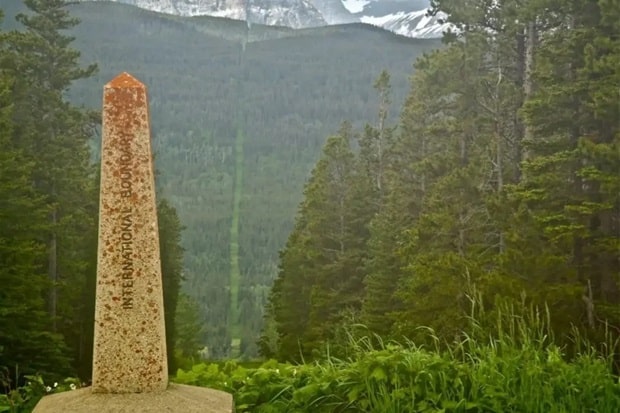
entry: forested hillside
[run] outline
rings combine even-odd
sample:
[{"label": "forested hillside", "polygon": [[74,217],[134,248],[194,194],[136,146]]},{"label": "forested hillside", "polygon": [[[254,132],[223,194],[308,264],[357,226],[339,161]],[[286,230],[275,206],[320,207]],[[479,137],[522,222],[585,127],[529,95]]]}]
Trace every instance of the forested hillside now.
[{"label": "forested hillside", "polygon": [[[270,296],[269,315],[261,345],[263,354],[286,360],[307,360],[326,353],[343,357],[351,332],[374,335],[381,340],[412,340],[415,344],[440,345],[462,340],[473,315],[484,313],[487,319],[476,319],[483,335],[494,337],[498,329],[493,322],[508,302],[515,316],[524,315],[530,307],[551,313],[551,332],[570,355],[576,344],[570,336],[576,331],[596,344],[620,331],[620,8],[617,1],[513,2],[468,2],[466,8],[461,0],[435,0],[435,7],[446,12],[461,34],[446,36],[447,46],[418,59],[406,103],[391,106],[401,114],[398,122],[371,122],[364,130],[346,125],[329,138],[305,188],[294,229],[281,256],[279,275]],[[386,74],[375,83],[382,102],[378,117],[383,121],[390,90]]]},{"label": "forested hillside", "polygon": [[[62,32],[78,24],[63,8],[63,2],[30,0],[24,2],[32,13],[18,16],[22,31],[0,32],[0,204],[0,387],[5,394],[29,374],[39,373],[54,378],[72,375],[88,378],[91,370],[97,238],[98,192],[98,165],[92,162],[91,146],[99,115],[68,102],[64,95],[74,82],[91,77],[97,70],[96,64],[81,64],[79,52],[71,47],[72,39]],[[175,210],[161,197],[159,204],[159,225],[163,235],[161,244],[170,363],[174,366],[175,331],[174,318],[182,271],[180,236],[181,227]]]},{"label": "forested hillside", "polygon": [[[414,59],[423,52],[438,47],[440,42],[408,39],[365,25],[340,26],[299,31],[253,25],[251,31],[241,22],[206,17],[184,18],[162,15],[118,4],[88,3],[73,5],[67,9],[82,22],[71,30],[84,63],[96,62],[100,70],[92,77],[75,83],[68,94],[72,102],[99,110],[102,86],[121,71],[129,71],[149,87],[159,192],[177,208],[183,227],[182,243],[185,250],[184,287],[200,304],[207,333],[204,339],[214,357],[228,355],[232,336],[241,338],[241,354],[254,356],[269,289],[276,274],[278,254],[292,228],[295,211],[306,179],[325,139],[346,118],[358,127],[376,115],[379,102],[372,88],[373,79],[385,68],[392,74],[396,105],[404,102]],[[11,15],[20,9],[20,0],[9,0],[2,4]]]},{"label": "forested hillside", "polygon": [[[433,0],[434,12],[446,12],[457,32],[445,34],[443,44],[406,39],[362,25],[299,31],[261,27],[254,33],[235,22],[209,18],[182,19],[104,3],[70,5],[61,0],[3,0],[1,7],[8,15],[0,34],[0,279],[0,408],[28,410],[47,390],[35,373],[53,380],[69,376],[90,377],[98,204],[97,150],[102,86],[121,71],[129,71],[149,85],[158,185],[158,207],[170,369],[181,362],[176,381],[213,387],[234,393],[238,411],[498,412],[619,411],[620,347],[620,4],[614,0]],[[192,365],[204,343],[213,358],[260,355],[275,358],[254,369],[232,361]]]}]

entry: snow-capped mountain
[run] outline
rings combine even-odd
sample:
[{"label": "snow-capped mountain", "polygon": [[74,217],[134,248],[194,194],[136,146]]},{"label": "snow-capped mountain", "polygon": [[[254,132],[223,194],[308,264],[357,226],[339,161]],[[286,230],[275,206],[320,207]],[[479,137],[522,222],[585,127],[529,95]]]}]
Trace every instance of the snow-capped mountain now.
[{"label": "snow-capped mountain", "polygon": [[427,0],[342,0],[344,6],[355,16],[362,22],[381,27],[401,35],[409,37],[422,38],[438,38],[442,36],[442,33],[448,29],[449,25],[440,21],[445,17],[444,15],[432,16],[427,15],[429,5]]},{"label": "snow-capped mountain", "polygon": [[[314,6],[310,0],[245,0],[247,13],[245,19],[249,22],[269,25],[286,26],[294,28],[298,28],[322,26],[328,24],[322,14]],[[218,4],[227,0],[219,0]]]},{"label": "snow-capped mountain", "polygon": [[301,28],[347,23],[360,22],[375,25],[407,37],[430,38],[441,37],[442,31],[446,30],[447,26],[438,21],[437,17],[425,16],[430,0],[80,0],[84,1],[110,1],[123,3],[158,12],[183,16],[193,16],[206,15],[247,21],[253,23]]}]

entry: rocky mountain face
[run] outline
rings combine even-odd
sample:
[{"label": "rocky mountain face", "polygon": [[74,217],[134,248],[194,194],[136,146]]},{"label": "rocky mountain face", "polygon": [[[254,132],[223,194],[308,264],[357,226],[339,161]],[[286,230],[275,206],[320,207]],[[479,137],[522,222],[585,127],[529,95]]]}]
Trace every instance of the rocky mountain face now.
[{"label": "rocky mountain face", "polygon": [[428,7],[429,5],[427,0],[343,0],[343,4],[362,22],[374,25],[407,37],[424,38],[441,38],[443,31],[448,30],[448,25],[442,22],[444,15],[432,16],[427,16]]},{"label": "rocky mountain face", "polygon": [[433,17],[426,16],[426,11],[429,5],[429,0],[80,0],[84,1],[111,1],[123,3],[158,12],[182,16],[195,16],[206,15],[247,21],[251,23],[298,28],[302,28],[358,22],[368,23],[407,37],[428,38],[441,37],[442,32],[448,28],[437,16]]},{"label": "rocky mountain face", "polygon": [[277,26],[285,26],[295,28],[300,28],[322,26],[328,24],[321,12],[308,0],[245,0],[246,6],[246,16],[245,20],[249,22]]}]

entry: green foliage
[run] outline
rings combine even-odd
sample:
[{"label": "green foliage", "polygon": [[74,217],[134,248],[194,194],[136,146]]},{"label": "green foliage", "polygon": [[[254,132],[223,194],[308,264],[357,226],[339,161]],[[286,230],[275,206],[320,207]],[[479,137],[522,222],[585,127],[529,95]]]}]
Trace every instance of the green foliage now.
[{"label": "green foliage", "polygon": [[[525,177],[514,193],[528,209],[530,225],[537,229],[537,240],[530,240],[530,248],[536,248],[549,259],[550,265],[559,262],[570,270],[554,276],[550,281],[554,282],[570,273],[572,283],[582,286],[589,307],[581,322],[591,328],[599,326],[601,321],[618,325],[617,315],[603,310],[610,305],[617,305],[620,295],[617,277],[619,265],[618,259],[619,235],[618,228],[620,205],[618,164],[620,160],[620,128],[617,122],[620,112],[617,102],[620,79],[617,67],[620,56],[619,42],[608,34],[617,30],[620,10],[606,1],[595,5],[576,1],[566,3],[567,10],[573,17],[573,22],[560,22],[555,30],[540,46],[536,72],[537,90],[523,108],[524,119],[532,126],[536,139],[526,143],[530,155],[524,164]],[[599,306],[602,311],[595,315]]]},{"label": "green foliage", "polygon": [[[45,306],[44,293],[49,286],[44,272],[39,263],[45,259],[45,247],[40,237],[50,229],[46,219],[49,210],[42,195],[30,186],[37,166],[11,140],[15,125],[12,119],[14,106],[9,92],[17,80],[5,71],[0,71],[0,145],[3,149],[0,153],[0,348],[0,368],[5,368],[12,373],[17,371],[23,374],[32,374],[38,371],[62,373],[68,362],[61,336],[50,331],[50,319]],[[8,375],[9,384],[12,388],[20,377]]]},{"label": "green foliage", "polygon": [[548,340],[548,323],[535,312],[520,315],[504,306],[505,312],[497,316],[494,335],[476,339],[481,323],[472,319],[470,333],[444,351],[426,350],[411,343],[405,346],[392,342],[374,347],[369,336],[350,343],[352,357],[346,360],[331,358],[313,364],[295,365],[279,363],[272,359],[257,368],[247,368],[230,361],[222,367],[216,364],[200,364],[187,371],[178,371],[175,382],[210,387],[233,393],[237,412],[386,412],[400,413],[415,412],[555,412],[584,411],[613,412],[620,408],[620,387],[608,359],[586,347],[569,362],[561,349]]},{"label": "green foliage", "polygon": [[290,238],[286,249],[282,252],[280,271],[271,299],[274,319],[282,333],[278,346],[278,356],[287,359],[310,356],[332,338],[345,313],[360,308],[360,298],[363,287],[358,270],[362,265],[361,251],[366,240],[362,224],[360,232],[360,218],[352,206],[359,195],[356,184],[361,182],[360,167],[351,149],[352,132],[350,124],[344,123],[338,135],[328,138],[323,150],[323,154],[312,174],[305,191],[306,198],[299,211],[298,224]]},{"label": "green foliage", "polygon": [[[256,352],[255,342],[262,325],[263,311],[278,265],[278,254],[292,228],[296,207],[300,200],[303,185],[319,155],[326,136],[334,132],[345,118],[355,125],[363,125],[375,116],[377,108],[372,87],[373,80],[384,68],[390,72],[393,89],[391,99],[397,106],[404,100],[408,76],[416,55],[439,46],[439,41],[408,39],[362,25],[321,28],[298,31],[252,25],[252,31],[237,22],[212,18],[182,18],[158,14],[116,3],[102,2],[85,2],[70,6],[70,11],[83,22],[66,33],[72,35],[85,63],[96,61],[100,69],[92,78],[77,82],[68,94],[72,102],[99,109],[101,102],[101,87],[121,71],[129,71],[149,87],[151,119],[156,160],[158,193],[174,205],[186,229],[182,232],[182,245],[185,251],[183,290],[198,302],[210,332],[205,343],[214,357],[225,357],[231,346],[232,307],[236,306],[241,324],[236,329],[242,339],[240,347],[247,356]],[[236,172],[243,168],[243,189],[238,198],[238,226],[233,221]],[[236,256],[239,264],[238,290],[229,284]],[[2,0],[14,11],[19,0]],[[242,148],[235,144],[241,129],[243,136]],[[238,229],[238,243],[232,241],[233,227]],[[169,70],[172,61],[179,70]],[[230,299],[237,293],[236,305]],[[236,245],[238,254],[230,249]]]},{"label": "green foliage", "polygon": [[[0,367],[7,371],[5,387],[10,390],[23,383],[23,375],[40,374],[47,378],[56,378],[75,373],[85,378],[91,375],[97,234],[98,178],[91,156],[91,140],[97,117],[90,112],[69,103],[65,95],[74,81],[92,76],[96,69],[95,64],[81,69],[79,52],[70,47],[74,39],[67,31],[76,27],[78,20],[70,15],[65,1],[26,0],[20,7],[9,9],[16,13],[20,31],[0,32],[0,144],[3,148],[0,159]],[[180,246],[181,226],[175,210],[164,200],[158,206],[162,264],[170,365],[174,368],[175,314],[182,273],[183,251]]]},{"label": "green foliage", "polygon": [[[228,315],[230,325],[229,329],[231,336],[236,338],[240,336],[239,326],[248,324],[242,322],[240,309],[239,294],[241,276],[239,264],[239,235],[240,209],[243,192],[243,181],[244,151],[243,153],[245,135],[244,126],[238,123],[234,149],[235,162],[233,196],[233,207],[230,232],[230,263],[231,269],[229,282],[231,295],[230,300],[230,309]],[[244,318],[248,318],[251,314],[253,309],[245,307],[243,314]],[[242,347],[249,346],[247,334],[243,339]],[[245,348],[239,352],[245,353]],[[243,303],[249,303],[248,299]],[[251,343],[251,337],[249,337]]]},{"label": "green foliage", "polygon": [[[62,32],[77,25],[78,21],[69,15],[64,1],[25,0],[26,12],[16,17],[24,29],[3,34],[4,46],[0,70],[12,77],[11,90],[11,120],[14,124],[6,143],[18,151],[22,162],[32,168],[17,183],[40,199],[42,209],[31,217],[34,224],[43,213],[45,225],[35,231],[14,229],[14,233],[29,240],[33,247],[42,248],[43,255],[30,257],[33,274],[29,276],[32,287],[23,296],[10,291],[11,299],[44,300],[49,318],[47,325],[30,326],[26,323],[20,327],[31,334],[49,335],[48,351],[58,353],[55,358],[38,355],[26,346],[20,351],[18,343],[5,343],[12,352],[24,351],[23,356],[12,358],[16,363],[27,357],[32,361],[24,366],[24,373],[51,372],[52,366],[57,374],[68,374],[72,367],[75,371],[88,357],[83,350],[88,346],[86,337],[92,323],[92,303],[88,302],[87,284],[94,276],[94,253],[96,246],[96,194],[88,141],[92,126],[90,114],[68,103],[64,95],[73,81],[91,76],[97,66],[80,67],[79,52],[70,47],[73,39]],[[29,213],[22,209],[20,219],[24,227],[31,225],[23,222]],[[57,344],[60,340],[51,336],[62,337],[70,352]],[[40,306],[33,314],[46,308]]]},{"label": "green foliage", "polygon": [[74,390],[81,386],[80,381],[74,378],[67,378],[61,383],[55,382],[46,386],[41,376],[37,376],[26,375],[24,378],[26,381],[25,385],[11,390],[4,394],[0,394],[0,413],[28,413],[32,411],[40,399],[45,395],[57,393],[65,391]]},{"label": "green foliage", "polygon": [[[322,376],[327,382],[303,382],[297,394],[296,373],[279,382],[280,373],[264,368],[255,378],[265,385],[265,393],[251,387],[241,405],[264,409],[370,409],[398,411],[405,386],[418,410],[574,410],[578,402],[597,410],[596,396],[614,402],[615,386],[576,394],[571,390],[595,383],[588,374],[610,376],[593,354],[581,350],[569,335],[574,329],[598,347],[611,331],[619,331],[620,165],[618,4],[611,0],[435,1],[432,9],[445,12],[460,31],[444,38],[446,46],[418,59],[407,98],[404,78],[414,54],[437,45],[404,39],[358,26],[294,31],[262,28],[256,38],[236,25],[226,28],[210,19],[171,18],[118,5],[80,4],[71,9],[86,20],[89,28],[74,28],[87,59],[105,62],[101,76],[79,82],[70,96],[95,108],[100,102],[99,86],[122,70],[130,70],[152,86],[152,108],[161,190],[176,205],[187,229],[183,236],[188,291],[201,306],[209,329],[207,347],[214,358],[228,354],[233,334],[246,358],[256,350],[251,339],[265,314],[265,331],[259,343],[264,354],[295,361],[322,357],[326,351],[343,358],[357,352],[346,341],[348,327],[360,320],[369,326],[372,345],[397,337],[447,350],[449,355],[399,347],[397,351],[380,347],[372,356],[390,361],[385,365],[361,355],[345,363],[332,358],[309,368],[307,377]],[[0,245],[6,252],[0,276],[12,284],[0,292],[12,297],[0,317],[9,338],[23,340],[31,349],[60,332],[79,360],[90,309],[85,303],[92,280],[92,234],[95,196],[88,150],[89,114],[69,105],[63,96],[71,82],[91,74],[92,67],[79,69],[79,53],[68,48],[73,37],[59,33],[77,24],[62,9],[65,2],[27,0],[35,15],[18,17],[26,30],[3,36],[0,90],[0,142],[8,149],[0,159],[0,195],[15,194],[1,206],[8,219],[0,222],[0,240],[10,239],[22,208],[32,214],[19,238]],[[510,325],[510,333],[486,344],[500,329],[486,319],[463,341],[463,330],[471,321],[469,293],[480,290],[489,313],[503,319],[505,301],[514,303],[519,318],[529,309],[547,305],[557,316],[546,328],[558,347],[549,346],[546,338],[523,335],[523,325]],[[179,221],[170,209],[167,281],[169,307],[174,308],[180,275]],[[197,380],[220,382],[219,387],[233,389],[230,366],[196,371]],[[43,326],[44,336],[19,335],[15,322],[22,302],[32,311],[20,322]],[[390,377],[400,377],[398,353],[411,354],[414,370],[392,384]],[[299,191],[322,145],[323,151],[307,182],[295,223],[292,218]],[[391,100],[403,104],[397,128],[389,110]],[[373,84],[378,94],[378,111],[368,89],[385,62],[388,67]],[[323,140],[344,119],[351,119],[337,134]],[[201,50],[184,46],[189,32]],[[292,227],[278,266],[276,254]],[[557,364],[559,349],[574,359]],[[194,352],[196,341],[187,335],[187,354]],[[169,72],[169,61],[179,62],[184,70]],[[26,276],[41,282],[26,292]],[[428,374],[425,364],[436,365],[441,375]],[[425,383],[422,387],[411,386],[409,374]],[[334,366],[346,372],[352,364],[358,369],[339,377]],[[350,398],[343,390],[351,383],[358,383]],[[0,358],[16,347],[1,346]],[[528,366],[522,373],[508,360]],[[56,358],[63,351],[60,344],[52,346]],[[16,247],[18,263],[8,260]],[[50,73],[49,60],[59,68]],[[278,272],[271,294],[267,290]]]},{"label": "green foliage", "polygon": [[[180,294],[178,300],[174,324],[176,334],[174,346],[175,356],[177,365],[182,368],[188,368],[195,364],[198,358],[198,354],[202,347],[204,341],[204,337],[207,331],[200,315],[200,307],[192,298],[185,294]],[[167,335],[171,334],[167,329]]]},{"label": "green foliage", "polygon": [[164,299],[164,305],[166,336],[166,342],[168,365],[170,370],[174,371],[176,367],[175,349],[178,335],[176,320],[178,299],[181,286],[183,269],[183,250],[181,246],[181,232],[183,228],[178,217],[176,210],[165,199],[158,202],[157,208],[162,276]]},{"label": "green foliage", "polygon": [[[359,244],[354,254],[361,260],[347,263],[346,278],[364,283],[358,306],[348,306],[348,321],[361,320],[379,339],[406,338],[418,344],[429,344],[429,338],[418,327],[431,327],[442,344],[458,340],[469,320],[467,293],[481,291],[489,311],[497,311],[498,300],[513,300],[523,306],[548,306],[557,315],[551,327],[558,344],[575,351],[569,335],[574,328],[597,343],[610,330],[620,332],[617,307],[620,302],[618,251],[620,247],[620,132],[618,99],[620,43],[616,35],[620,12],[615,2],[570,0],[559,2],[539,1],[436,0],[432,2],[434,11],[444,11],[460,31],[444,38],[447,46],[418,58],[397,130],[367,127],[354,156],[366,178],[351,183],[358,196],[348,199],[349,230]],[[317,183],[312,176],[313,192],[306,191],[296,228],[283,252],[280,278],[276,281],[270,305],[281,347],[272,353],[283,359],[294,359],[296,354],[308,355],[306,348],[317,348],[308,319],[319,310],[342,303],[336,277],[329,271],[341,265],[340,258],[312,251],[306,243],[328,233],[324,226],[310,227],[310,219],[318,221],[331,215],[317,207],[316,195],[329,189],[332,182]],[[303,295],[300,306],[279,290],[294,279],[297,290],[322,291],[322,295]],[[380,96],[380,121],[389,97],[384,88],[388,78],[383,74],[375,84]],[[321,337],[337,354],[343,343],[334,333]],[[337,307],[319,317],[333,332],[337,330],[330,322],[342,310]],[[330,276],[330,285],[317,281],[323,276]],[[291,310],[297,325],[285,319]],[[385,136],[385,147],[376,144]]]},{"label": "green foliage", "polygon": [[[100,71],[91,78],[78,81],[68,92],[71,101],[93,109],[101,106],[101,86],[122,71],[129,71],[149,86],[153,141],[157,157],[159,193],[175,206],[186,228],[183,232],[185,291],[199,302],[210,330],[206,343],[211,353],[220,358],[229,351],[232,325],[240,336],[243,352],[249,355],[256,352],[254,342],[260,330],[270,287],[277,272],[278,253],[292,228],[295,209],[299,201],[304,182],[317,159],[325,139],[346,118],[356,125],[364,125],[377,111],[372,88],[373,79],[385,68],[394,87],[390,98],[397,106],[405,98],[407,78],[416,55],[439,46],[439,41],[406,39],[375,28],[359,25],[331,27],[297,31],[253,25],[250,31],[244,23],[207,17],[185,18],[162,15],[119,4],[104,2],[71,4],[68,9],[83,23],[63,33],[76,38],[75,45],[82,53],[81,62],[97,62]],[[23,11],[21,0],[4,0],[2,5],[11,16]],[[243,190],[234,201],[236,180],[243,166]],[[234,145],[241,127],[244,139],[241,146]],[[233,321],[237,309],[241,325]],[[170,70],[171,60],[180,70]],[[17,27],[10,18],[10,28]],[[238,235],[238,243],[230,238]]]}]

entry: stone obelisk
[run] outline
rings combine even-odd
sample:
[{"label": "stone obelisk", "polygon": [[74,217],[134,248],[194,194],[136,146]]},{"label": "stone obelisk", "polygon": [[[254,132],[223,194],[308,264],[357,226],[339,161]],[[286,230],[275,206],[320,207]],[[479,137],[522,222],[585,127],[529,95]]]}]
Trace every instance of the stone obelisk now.
[{"label": "stone obelisk", "polygon": [[109,393],[133,393],[165,390],[168,383],[162,281],[154,180],[146,87],[128,73],[122,73],[104,87],[103,109],[99,230],[93,364],[93,391]]},{"label": "stone obelisk", "polygon": [[232,394],[206,388],[168,383],[162,280],[147,97],[146,87],[131,75],[123,73],[104,86],[103,113],[103,135],[101,165],[101,185],[93,363],[93,386],[81,389],[42,397],[33,413],[141,413],[172,412],[195,413],[233,413]]}]

